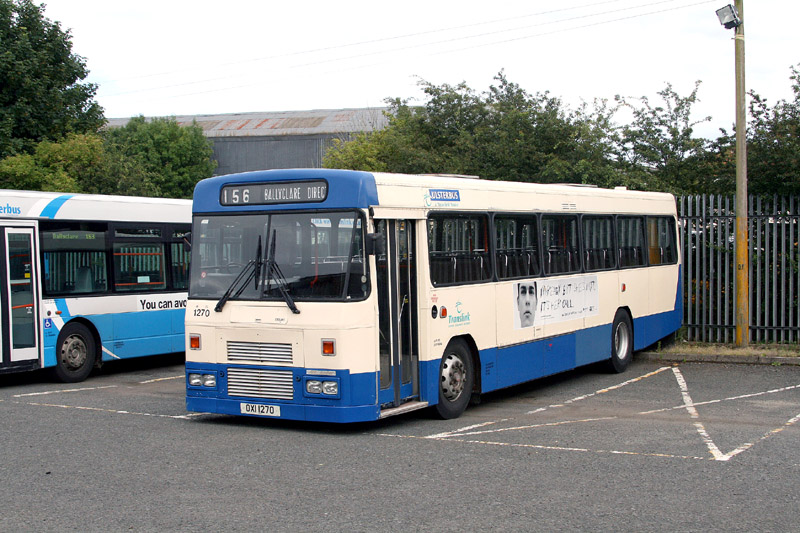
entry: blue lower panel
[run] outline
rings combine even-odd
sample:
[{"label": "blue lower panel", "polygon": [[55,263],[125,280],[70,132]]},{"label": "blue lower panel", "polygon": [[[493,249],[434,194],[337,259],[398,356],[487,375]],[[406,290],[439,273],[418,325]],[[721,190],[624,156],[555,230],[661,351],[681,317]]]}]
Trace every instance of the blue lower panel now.
[{"label": "blue lower panel", "polygon": [[[100,353],[103,361],[155,355],[185,351],[184,325],[184,310],[164,310],[129,313],[116,313],[89,315],[70,315],[66,306],[61,299],[58,303],[65,324],[77,319],[87,322],[101,340],[101,345],[106,351]],[[59,330],[52,319],[43,319],[43,345],[44,367],[56,366],[56,353]]]},{"label": "blue lower panel", "polygon": [[[611,323],[572,333],[508,347],[480,350],[480,392],[487,392],[512,386],[611,358]],[[678,329],[681,324],[681,310],[674,311],[641,318],[634,321],[634,341],[635,349],[640,349],[650,345]],[[434,396],[430,390],[428,400],[431,404],[438,402],[438,390]],[[438,372],[438,360],[435,368],[427,366],[427,372]],[[433,373],[433,381],[438,384]]]},{"label": "blue lower panel", "polygon": [[[189,411],[198,412],[322,422],[344,423],[375,420],[379,418],[380,412],[376,394],[378,373],[351,374],[345,370],[336,370],[334,376],[323,376],[311,375],[303,368],[268,367],[238,365],[234,367],[228,365],[186,362],[186,404]],[[283,372],[291,372],[292,384],[292,400],[284,400],[265,398],[261,395],[257,396],[232,396],[228,394],[228,379],[227,374],[229,368]],[[323,381],[328,380],[336,380],[340,386],[338,396],[315,395],[306,393],[304,384],[310,379]],[[280,417],[274,417],[255,414],[241,413],[242,403],[248,403],[280,407]],[[190,373],[215,374],[217,384],[216,388],[189,385],[188,377]]]}]

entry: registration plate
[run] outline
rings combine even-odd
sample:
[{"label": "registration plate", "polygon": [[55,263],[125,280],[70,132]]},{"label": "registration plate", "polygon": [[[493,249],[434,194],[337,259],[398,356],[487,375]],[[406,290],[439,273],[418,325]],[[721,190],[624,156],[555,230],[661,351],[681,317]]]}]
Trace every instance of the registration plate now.
[{"label": "registration plate", "polygon": [[249,403],[240,403],[240,410],[241,414],[261,416],[280,417],[280,406]]}]

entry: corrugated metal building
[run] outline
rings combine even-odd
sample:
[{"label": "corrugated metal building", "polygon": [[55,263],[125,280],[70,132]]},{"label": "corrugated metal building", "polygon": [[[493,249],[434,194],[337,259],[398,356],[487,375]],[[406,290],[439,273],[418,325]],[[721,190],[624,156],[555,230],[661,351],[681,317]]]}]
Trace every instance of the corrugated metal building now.
[{"label": "corrugated metal building", "polygon": [[[246,171],[285,168],[321,168],[324,154],[335,138],[346,140],[358,133],[383,129],[389,123],[383,108],[269,112],[186,116],[175,116],[179,124],[191,124],[193,120],[202,128],[206,136],[213,140],[213,156],[218,164],[215,175]],[[124,126],[129,119],[109,119],[108,127]]]}]

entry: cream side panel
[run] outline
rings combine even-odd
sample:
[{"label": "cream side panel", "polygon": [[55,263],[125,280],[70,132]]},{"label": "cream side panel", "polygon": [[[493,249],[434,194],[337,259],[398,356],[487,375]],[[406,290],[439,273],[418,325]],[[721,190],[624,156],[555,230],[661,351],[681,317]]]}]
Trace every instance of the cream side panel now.
[{"label": "cream side panel", "polygon": [[619,307],[627,306],[630,310],[633,318],[638,318],[650,314],[649,307],[649,269],[645,268],[634,268],[619,271],[619,284],[620,288],[619,299]]},{"label": "cream side panel", "polygon": [[[427,332],[427,346],[422,352],[428,360],[435,360],[441,357],[446,346],[451,338],[462,335],[471,335],[480,349],[496,346],[495,326],[496,322],[495,310],[496,288],[495,284],[488,284],[465,285],[432,289],[429,298],[430,305],[425,313],[420,315],[420,319],[429,321]],[[431,306],[437,306],[437,318],[432,318]],[[446,310],[444,318],[442,314],[442,309]]]},{"label": "cream side panel", "polygon": [[650,278],[649,285],[649,304],[650,302],[649,314],[656,314],[674,310],[678,281],[679,269],[678,265],[666,265],[664,266],[649,267],[649,274]]},{"label": "cream side panel", "polygon": [[616,312],[620,305],[619,272],[615,270],[614,271],[596,272],[599,288],[599,313],[593,316],[587,316],[584,321],[584,327],[589,328],[612,323]]}]

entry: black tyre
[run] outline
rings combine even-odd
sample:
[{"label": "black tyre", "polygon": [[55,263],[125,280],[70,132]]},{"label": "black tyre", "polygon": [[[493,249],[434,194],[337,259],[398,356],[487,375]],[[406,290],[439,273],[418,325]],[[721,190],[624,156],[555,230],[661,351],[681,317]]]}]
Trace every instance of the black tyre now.
[{"label": "black tyre", "polygon": [[469,403],[474,383],[474,373],[471,353],[469,348],[463,340],[455,339],[448,344],[440,363],[440,375],[439,398],[436,411],[439,416],[444,419],[456,418],[461,415]]},{"label": "black tyre", "polygon": [[56,348],[57,364],[52,371],[55,378],[60,381],[68,383],[80,382],[86,379],[94,366],[96,359],[96,344],[93,336],[86,327],[78,323],[68,323],[61,331],[59,335]]},{"label": "black tyre", "polygon": [[620,373],[625,371],[632,359],[633,343],[633,330],[630,318],[626,311],[621,309],[617,311],[612,327],[611,340],[611,350],[612,356],[608,363],[608,369],[613,372]]}]

